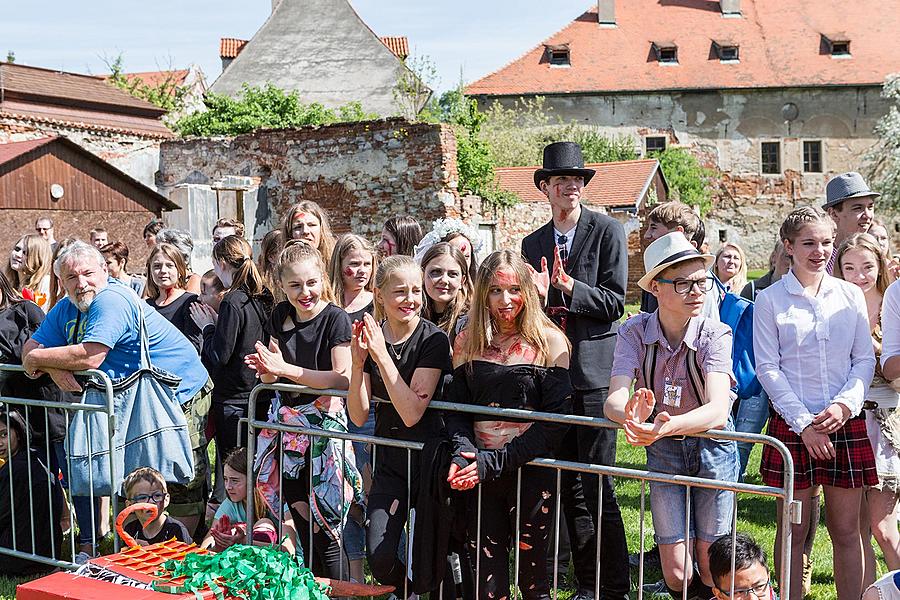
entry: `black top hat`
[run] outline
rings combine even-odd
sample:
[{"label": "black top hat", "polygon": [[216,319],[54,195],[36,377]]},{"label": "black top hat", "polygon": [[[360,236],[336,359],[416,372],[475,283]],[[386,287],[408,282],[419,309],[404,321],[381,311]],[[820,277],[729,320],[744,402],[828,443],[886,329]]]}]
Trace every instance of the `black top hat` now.
[{"label": "black top hat", "polygon": [[534,183],[540,190],[540,182],[553,176],[574,175],[583,177],[586,186],[595,174],[595,170],[584,168],[584,162],[581,147],[575,142],[556,142],[546,146],[543,151],[543,167],[534,172]]}]

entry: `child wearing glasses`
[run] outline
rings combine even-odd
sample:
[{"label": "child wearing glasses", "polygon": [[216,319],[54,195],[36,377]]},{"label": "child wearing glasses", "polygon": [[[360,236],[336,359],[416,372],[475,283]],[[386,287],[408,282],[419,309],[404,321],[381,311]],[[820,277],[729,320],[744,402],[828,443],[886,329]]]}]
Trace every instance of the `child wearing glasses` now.
[{"label": "child wearing glasses", "polygon": [[164,542],[173,538],[183,543],[191,543],[191,538],[185,526],[178,520],[166,514],[166,509],[169,505],[170,499],[165,480],[157,470],[149,467],[141,467],[130,473],[122,483],[126,498],[126,506],[138,503],[151,503],[157,505],[158,513],[155,519],[144,522],[151,515],[150,511],[140,510],[135,513],[137,517],[124,525],[124,531],[135,539],[142,546]]},{"label": "child wearing glasses", "polygon": [[[632,445],[646,447],[648,469],[653,471],[725,481],[738,480],[738,454],[735,442],[684,436],[713,429],[734,429],[729,417],[732,401],[732,331],[726,324],[701,316],[706,295],[713,285],[708,270],[715,257],[699,253],[680,231],[662,236],[648,246],[644,256],[646,273],[637,284],[657,298],[659,306],[654,312],[635,315],[619,327],[605,416],[624,425],[626,440]],[[713,581],[710,572],[707,552],[712,542],[731,531],[733,494],[728,491],[691,487],[689,507],[684,486],[652,481],[650,488],[651,513],[668,593],[678,599],[686,585],[688,597],[711,598]]]},{"label": "child wearing glasses", "polygon": [[[750,536],[737,532],[733,537],[729,535],[722,536],[709,547],[709,566],[713,582],[713,592],[716,600],[777,600],[770,579],[765,552],[761,548]],[[734,574],[732,578],[732,561],[734,565]]]}]

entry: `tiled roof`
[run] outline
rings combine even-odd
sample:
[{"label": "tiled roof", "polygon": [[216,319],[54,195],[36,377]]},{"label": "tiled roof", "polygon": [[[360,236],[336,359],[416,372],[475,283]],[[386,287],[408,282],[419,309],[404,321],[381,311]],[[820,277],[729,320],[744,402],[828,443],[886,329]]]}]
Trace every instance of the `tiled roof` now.
[{"label": "tiled roof", "polygon": [[[403,61],[409,56],[409,46],[407,37],[403,36],[387,36],[379,38],[382,43],[394,54]],[[234,58],[238,56],[248,42],[247,40],[232,38],[220,38],[220,58]]]},{"label": "tiled roof", "polygon": [[158,117],[165,113],[163,109],[116,88],[93,76],[59,71],[4,62],[0,62],[0,89],[3,93],[4,99],[14,97],[18,99],[24,99],[69,105],[89,106],[98,109],[110,109],[131,114],[139,114],[143,116]]},{"label": "tiled roof", "polygon": [[150,103],[135,97],[107,83],[98,77],[8,63],[0,62],[0,117],[43,123],[66,129],[80,129],[155,138],[172,137],[172,132],[165,127],[161,120],[166,111]]},{"label": "tiled roof", "polygon": [[409,55],[409,46],[407,37],[404,36],[388,37],[379,38],[389,50],[402,60],[405,60]]},{"label": "tiled roof", "polygon": [[220,38],[220,49],[219,53],[221,58],[236,58],[241,51],[248,42],[248,40],[245,40],[233,38]]},{"label": "tiled roof", "polygon": [[57,136],[52,136],[38,139],[4,144],[0,144],[0,166],[16,158],[43,146],[55,140]]},{"label": "tiled roof", "polygon": [[[615,4],[616,27],[599,26],[596,7],[589,9],[567,26],[504,67],[467,86],[468,95],[512,95],[712,89],[726,89],[881,84],[886,75],[900,70],[900,0],[870,0],[849,4],[844,0],[742,0],[740,18],[722,16],[720,4],[713,0],[618,0]],[[659,64],[651,44],[669,40],[677,46],[677,65]],[[850,57],[832,57],[823,36],[834,35],[841,31],[850,43]],[[571,66],[549,66],[545,46],[569,45]],[[739,61],[720,62],[712,43],[729,41],[739,47]]]},{"label": "tiled roof", "polygon": [[[584,190],[583,197],[588,204],[620,208],[634,208],[640,203],[659,167],[659,162],[655,159],[586,164],[587,168],[595,169],[596,173]],[[534,173],[539,167],[506,167],[496,168],[498,183],[502,189],[516,193],[522,202],[546,202],[546,197],[534,184]]]}]

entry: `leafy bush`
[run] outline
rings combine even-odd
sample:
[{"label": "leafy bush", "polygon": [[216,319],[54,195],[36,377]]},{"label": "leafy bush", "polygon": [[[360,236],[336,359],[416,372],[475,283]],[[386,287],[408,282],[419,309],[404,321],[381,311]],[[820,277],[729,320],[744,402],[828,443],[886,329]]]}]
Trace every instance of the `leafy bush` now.
[{"label": "leafy bush", "polygon": [[873,188],[882,193],[878,203],[887,208],[900,209],[900,73],[887,76],[881,96],[890,102],[889,110],[878,122],[874,128],[874,132],[878,138],[878,142],[867,155],[868,163],[867,173],[871,179]]},{"label": "leafy bush", "polygon": [[712,194],[711,183],[715,175],[714,171],[702,166],[694,155],[684,148],[674,147],[669,147],[665,151],[653,154],[660,162],[661,168],[672,193],[672,198],[693,206],[698,206],[702,215],[706,214],[712,206]]},{"label": "leafy bush", "polygon": [[181,118],[174,125],[175,130],[182,136],[192,135],[199,136],[225,135],[230,136],[246,133],[263,128],[287,128],[343,122],[370,120],[378,118],[377,114],[365,112],[359,102],[352,102],[332,110],[318,103],[305,104],[301,102],[296,91],[289,93],[270,84],[263,87],[251,87],[245,84],[238,98],[212,93],[207,95],[204,102],[208,110],[196,112]]}]

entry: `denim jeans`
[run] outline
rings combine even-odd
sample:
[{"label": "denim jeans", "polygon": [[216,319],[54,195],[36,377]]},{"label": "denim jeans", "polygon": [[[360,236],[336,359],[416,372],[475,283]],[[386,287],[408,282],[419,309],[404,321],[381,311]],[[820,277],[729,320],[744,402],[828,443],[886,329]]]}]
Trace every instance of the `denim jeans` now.
[{"label": "denim jeans", "polygon": [[[764,389],[759,395],[740,400],[735,417],[735,432],[760,434],[769,416],[769,398]],[[743,481],[753,444],[749,442],[738,442],[738,448],[740,464],[739,469],[740,481]]]}]

